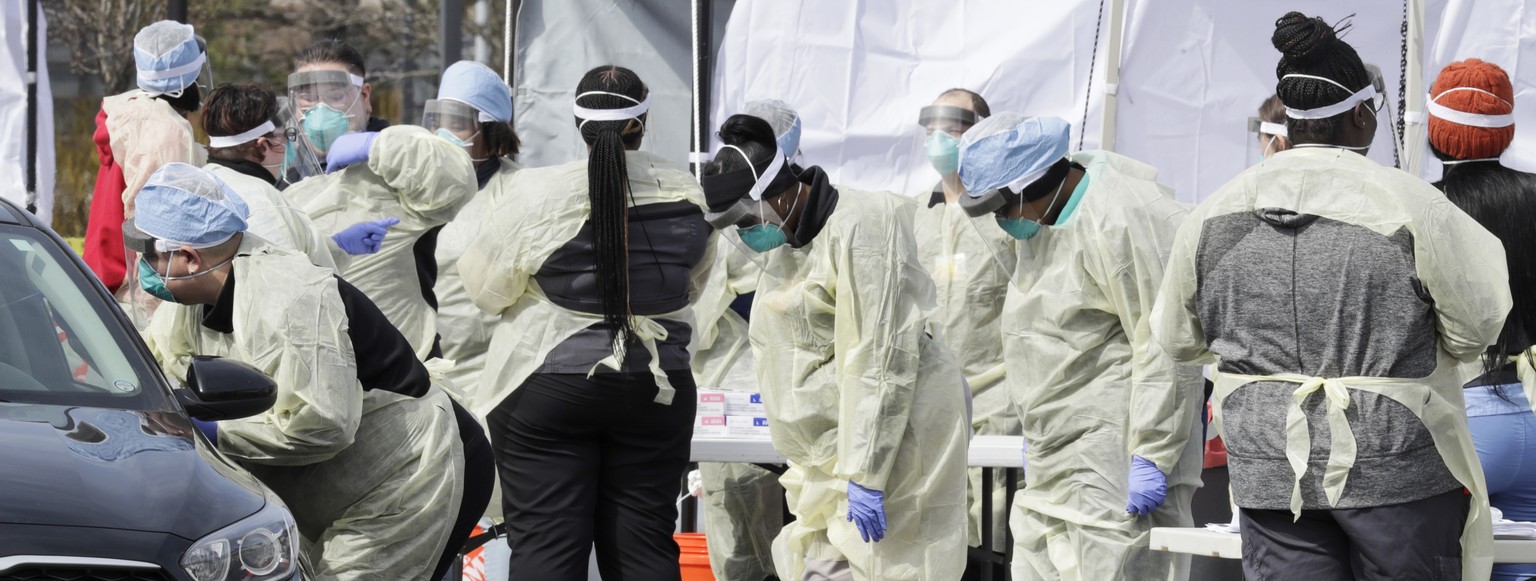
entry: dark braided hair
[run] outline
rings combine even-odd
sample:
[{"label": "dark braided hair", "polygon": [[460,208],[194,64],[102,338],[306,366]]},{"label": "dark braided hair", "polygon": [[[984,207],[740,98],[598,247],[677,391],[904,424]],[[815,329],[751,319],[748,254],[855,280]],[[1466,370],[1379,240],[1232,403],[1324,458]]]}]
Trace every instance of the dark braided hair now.
[{"label": "dark braided hair", "polygon": [[[274,94],[257,83],[227,83],[220,85],[209,94],[202,117],[203,125],[209,136],[230,136],[245,132],[267,121],[272,121],[277,124],[277,102]],[[254,150],[258,147],[255,140],[232,148],[209,148],[210,156],[221,159],[242,159],[248,154],[255,155]]]},{"label": "dark braided hair", "polygon": [[[617,349],[627,344],[632,330],[629,301],[628,258],[628,226],[629,188],[625,149],[638,145],[644,134],[645,114],[638,119],[584,122],[579,117],[575,120],[583,140],[590,148],[587,170],[594,258],[604,318]],[[577,105],[591,109],[625,109],[644,99],[649,89],[634,72],[622,67],[607,65],[588,70],[578,85],[576,95],[597,91],[628,96],[634,101],[611,95],[590,95],[577,98]]]},{"label": "dark braided hair", "polygon": [[[725,144],[736,146],[750,158],[750,167],[747,159],[729,149],[723,149],[704,167],[701,175],[708,176],[755,167],[757,172],[762,172],[771,162],[777,147],[772,127],[764,120],[757,117],[743,114],[735,114],[726,120],[715,135]],[[778,192],[765,192],[766,196]]]},{"label": "dark braided hair", "polygon": [[[1276,94],[1287,107],[1299,109],[1312,109],[1335,104],[1371,84],[1371,78],[1355,49],[1338,38],[1338,34],[1348,30],[1349,24],[1337,29],[1318,17],[1310,18],[1298,12],[1291,12],[1277,20],[1271,44],[1283,54],[1276,69],[1278,81]],[[1350,111],[1327,119],[1307,120],[1287,119],[1287,127],[1292,142],[1332,143],[1342,127],[1341,121]],[[1290,74],[1303,74],[1331,79],[1350,90],[1346,91],[1333,84],[1313,79],[1283,77]]]}]

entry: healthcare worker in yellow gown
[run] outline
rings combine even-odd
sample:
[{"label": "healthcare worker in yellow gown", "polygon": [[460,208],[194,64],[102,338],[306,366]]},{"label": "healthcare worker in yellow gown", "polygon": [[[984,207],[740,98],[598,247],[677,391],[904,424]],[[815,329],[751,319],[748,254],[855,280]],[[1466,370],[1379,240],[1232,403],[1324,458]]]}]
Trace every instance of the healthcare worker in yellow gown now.
[{"label": "healthcare worker in yellow gown", "polygon": [[998,113],[973,127],[961,137],[959,173],[967,193],[961,202],[973,216],[995,218],[995,225],[1017,240],[1017,264],[1002,313],[1002,339],[1008,368],[1007,385],[1026,440],[1026,488],[1017,495],[1009,523],[1014,535],[1013,578],[1017,580],[1182,580],[1188,576],[1188,558],[1150,550],[1148,542],[1153,526],[1191,526],[1191,501],[1201,466],[1201,383],[1196,369],[1183,370],[1153,341],[1148,323],[1168,248],[1187,211],[1157,182],[1154,168],[1112,152],[1089,151],[1067,156],[1070,126],[1060,118]]},{"label": "healthcare worker in yellow gown", "polygon": [[728,119],[719,131],[725,144],[701,178],[710,208],[709,221],[764,266],[752,312],[750,336],[775,449],[788,459],[789,470],[782,479],[795,520],[774,541],[775,566],[782,579],[954,580],[965,570],[966,446],[970,433],[963,377],[948,352],[924,331],[933,307],[933,285],[916,260],[909,211],[895,195],[833,188],[824,171],[814,166],[795,176],[766,121],[738,114]]},{"label": "healthcare worker in yellow gown", "polygon": [[[976,435],[1021,436],[1022,428],[1006,389],[1001,327],[1004,299],[1016,261],[1013,240],[987,218],[972,218],[959,206],[965,190],[959,176],[959,139],[965,132],[992,113],[982,96],[964,89],[950,89],[920,111],[919,124],[926,131],[925,150],[929,163],[941,176],[936,185],[916,197],[914,227],[920,262],[934,280],[938,309],[933,321],[934,333],[954,355],[964,374],[973,397],[972,429]],[[996,470],[993,477],[993,551],[1006,551],[1007,501],[1005,471]],[[982,469],[969,469],[970,545],[981,546]]]},{"label": "healthcare worker in yellow gown", "polygon": [[1283,54],[1277,67],[1277,93],[1286,107],[1292,147],[1245,171],[1201,203],[1176,238],[1152,322],[1158,341],[1178,359],[1212,364],[1214,423],[1227,443],[1233,500],[1238,507],[1247,578],[1488,580],[1493,557],[1487,490],[1465,414],[1463,386],[1482,371],[1476,361],[1500,334],[1512,302],[1502,243],[1435,188],[1416,176],[1367,159],[1382,103],[1360,58],[1327,21],[1293,12],[1278,20],[1272,41]]},{"label": "healthcare worker in yellow gown", "polygon": [[454,536],[455,516],[464,501],[465,459],[453,402],[439,389],[400,335],[357,289],[305,257],[246,233],[245,202],[209,173],[185,164],[172,163],[154,173],[139,194],[138,214],[124,227],[125,243],[143,256],[138,267],[141,290],[165,300],[145,333],[145,342],[169,377],[186,378],[192,356],[209,355],[240,360],[271,376],[277,386],[276,404],[260,416],[198,425],[211,442],[277,493],[293,512],[314,578],[328,580],[427,579],[440,567],[445,550],[468,535]]}]

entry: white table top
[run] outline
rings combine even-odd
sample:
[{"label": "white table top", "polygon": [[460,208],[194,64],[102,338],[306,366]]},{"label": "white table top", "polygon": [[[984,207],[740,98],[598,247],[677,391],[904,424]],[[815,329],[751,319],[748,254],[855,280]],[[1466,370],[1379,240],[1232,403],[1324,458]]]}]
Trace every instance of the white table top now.
[{"label": "white table top", "polygon": [[[1212,531],[1202,528],[1153,528],[1150,537],[1151,548],[1158,551],[1184,553],[1228,559],[1240,559],[1242,550],[1241,538],[1238,534]],[[1536,563],[1536,540],[1516,540],[1496,539],[1495,546],[1495,563]]]},{"label": "white table top", "polygon": [[[766,439],[695,438],[692,442],[691,459],[696,462],[715,462],[783,464],[786,460],[774,450],[770,441]],[[1015,436],[976,436],[970,442],[968,464],[972,467],[1021,468],[1023,463],[1022,452],[1023,438]]]}]

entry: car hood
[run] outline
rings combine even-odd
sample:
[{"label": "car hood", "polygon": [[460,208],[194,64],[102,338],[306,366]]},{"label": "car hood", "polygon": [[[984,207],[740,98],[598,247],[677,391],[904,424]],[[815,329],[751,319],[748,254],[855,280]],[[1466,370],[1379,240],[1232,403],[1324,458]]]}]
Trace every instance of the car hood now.
[{"label": "car hood", "polygon": [[194,540],[258,511],[266,501],[256,479],[210,449],[181,411],[145,411],[40,405],[0,404],[0,479],[0,523],[92,527],[167,533]]}]

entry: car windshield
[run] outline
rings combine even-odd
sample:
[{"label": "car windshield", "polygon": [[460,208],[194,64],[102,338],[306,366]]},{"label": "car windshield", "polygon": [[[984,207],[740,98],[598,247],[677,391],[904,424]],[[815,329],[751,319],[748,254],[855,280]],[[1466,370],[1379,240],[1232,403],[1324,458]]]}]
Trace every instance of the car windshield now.
[{"label": "car windshield", "polygon": [[0,226],[0,313],[0,402],[29,403],[128,409],[169,409],[166,392],[157,386],[155,373],[149,368],[133,337],[107,300],[89,286],[95,284],[58,244],[41,232],[25,227]]}]

